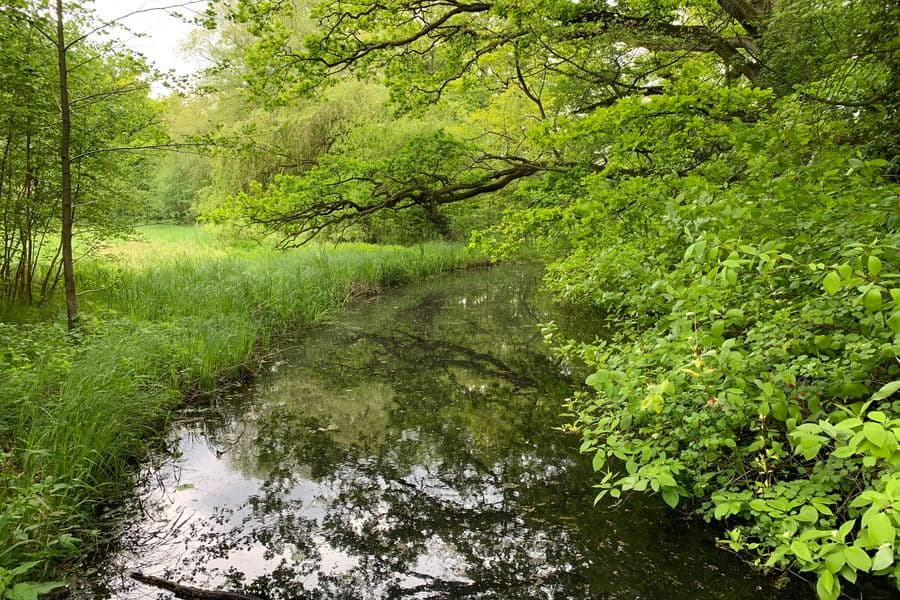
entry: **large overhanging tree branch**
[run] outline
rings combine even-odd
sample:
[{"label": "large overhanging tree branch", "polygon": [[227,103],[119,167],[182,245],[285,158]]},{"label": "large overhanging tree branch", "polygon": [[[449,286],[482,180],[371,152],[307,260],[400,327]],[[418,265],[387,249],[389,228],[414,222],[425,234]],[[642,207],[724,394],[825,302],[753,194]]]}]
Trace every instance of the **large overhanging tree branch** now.
[{"label": "large overhanging tree branch", "polygon": [[[737,25],[714,27],[695,23],[674,11],[669,15],[628,14],[604,2],[511,3],[469,2],[462,0],[411,0],[395,3],[362,0],[357,2],[322,3],[314,13],[320,27],[320,33],[308,37],[299,48],[286,45],[284,55],[295,62],[316,64],[323,79],[351,68],[385,68],[399,56],[437,55],[446,49],[463,50],[472,61],[462,60],[468,70],[476,67],[479,56],[522,39],[539,35],[560,40],[599,40],[653,50],[684,50],[701,53],[715,53],[735,72],[754,81],[760,70],[755,58],[745,53],[748,47],[757,48],[763,12],[745,0],[720,0],[721,16]],[[243,19],[271,19],[271,10],[261,12],[245,0],[239,12]]]},{"label": "large overhanging tree branch", "polygon": [[257,199],[244,194],[233,201],[241,205],[236,208],[253,224],[280,231],[284,235],[282,243],[285,247],[304,244],[324,230],[343,229],[379,211],[408,209],[416,206],[430,208],[466,200],[485,194],[499,191],[522,179],[554,168],[515,157],[484,157],[480,160],[503,163],[507,166],[479,172],[462,182],[440,184],[445,178],[395,180],[388,183],[381,173],[332,177],[325,182],[314,177],[307,180],[292,180],[285,187],[279,187],[278,181],[265,193],[271,198],[276,198],[274,203],[260,203]]},{"label": "large overhanging tree branch", "polygon": [[[310,13],[319,29],[304,38],[289,27],[293,3],[259,3],[241,0],[233,16],[249,25],[261,42],[250,63],[251,76],[269,96],[272,82],[296,93],[349,74],[384,76],[401,103],[414,105],[416,98],[437,101],[454,82],[473,82],[485,89],[501,92],[514,87],[530,101],[541,121],[552,123],[609,108],[632,96],[646,101],[666,94],[672,75],[682,63],[698,58],[734,80],[743,77],[753,85],[760,73],[759,37],[766,12],[750,0],[724,0],[701,9],[688,5],[684,10],[619,8],[605,1],[514,0],[510,2],[467,0],[427,0],[320,2]],[[431,208],[501,190],[524,178],[537,176],[566,163],[562,149],[553,147],[531,154],[514,149],[520,142],[511,141],[507,152],[520,157],[475,165],[473,171],[462,170],[443,179],[431,178],[423,167],[416,177],[401,178],[389,169],[322,179],[319,166],[290,184],[243,198],[240,213],[253,223],[282,232],[291,244],[303,242],[321,231],[354,223],[383,210],[400,210],[416,206]],[[712,153],[699,151],[668,166],[675,173],[689,172]],[[609,169],[619,176],[643,172],[652,162],[653,150],[641,149],[637,166]],[[606,170],[606,162],[589,153],[580,159],[582,170]],[[544,97],[548,79],[557,82],[555,96]],[[491,154],[490,144],[479,149],[483,157]],[[552,165],[539,156],[552,156]]]}]

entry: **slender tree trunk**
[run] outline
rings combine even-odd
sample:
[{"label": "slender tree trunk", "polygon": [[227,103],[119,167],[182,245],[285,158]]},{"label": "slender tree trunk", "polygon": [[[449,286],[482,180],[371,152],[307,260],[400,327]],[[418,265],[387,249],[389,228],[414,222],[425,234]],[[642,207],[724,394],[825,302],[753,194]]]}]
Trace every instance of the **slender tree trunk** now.
[{"label": "slender tree trunk", "polygon": [[[2,236],[3,252],[0,258],[0,293],[8,293],[9,284],[9,274],[11,266],[14,239],[12,221],[13,206],[11,206],[14,201],[13,193],[9,193],[4,197],[4,189],[8,189],[11,185],[4,186],[7,176],[7,164],[11,162],[10,158],[12,151],[13,140],[12,123],[5,139],[4,151],[0,165],[0,199],[3,203],[2,221],[0,221],[0,229],[3,233]],[[12,165],[8,171],[12,173]]]},{"label": "slender tree trunk", "polygon": [[59,68],[59,94],[61,121],[60,154],[61,178],[61,210],[62,214],[61,239],[63,274],[66,302],[68,330],[72,330],[77,326],[78,316],[72,242],[73,216],[71,160],[70,154],[71,136],[71,119],[68,84],[67,57],[67,48],[65,42],[63,4],[62,0],[56,0],[56,15],[58,64]]}]

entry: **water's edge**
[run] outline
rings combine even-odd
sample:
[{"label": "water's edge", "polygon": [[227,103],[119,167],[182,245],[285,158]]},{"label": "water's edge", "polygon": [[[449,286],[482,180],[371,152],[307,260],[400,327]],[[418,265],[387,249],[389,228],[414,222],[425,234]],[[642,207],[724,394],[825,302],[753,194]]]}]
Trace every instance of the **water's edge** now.
[{"label": "water's edge", "polygon": [[591,461],[577,454],[578,441],[555,430],[562,401],[579,379],[570,366],[551,356],[541,342],[537,324],[555,319],[570,331],[589,332],[590,324],[572,322],[536,290],[536,270],[513,264],[488,270],[467,271],[412,285],[354,305],[336,324],[311,330],[250,386],[239,386],[217,397],[206,408],[187,407],[170,432],[170,449],[149,459],[133,500],[107,516],[117,526],[107,554],[75,588],[75,598],[169,598],[173,596],[127,579],[131,569],[202,587],[241,589],[269,598],[811,598],[808,588],[792,581],[784,591],[713,545],[713,534],[695,523],[675,520],[655,502],[638,499],[621,508],[591,507]]}]

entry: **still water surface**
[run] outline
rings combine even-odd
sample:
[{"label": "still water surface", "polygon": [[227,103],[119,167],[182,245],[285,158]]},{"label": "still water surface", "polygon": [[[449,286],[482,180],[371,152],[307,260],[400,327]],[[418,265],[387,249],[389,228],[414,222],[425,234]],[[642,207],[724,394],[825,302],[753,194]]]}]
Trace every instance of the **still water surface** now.
[{"label": "still water surface", "polygon": [[577,455],[578,439],[555,430],[563,400],[584,375],[548,353],[536,324],[555,319],[574,334],[586,335],[589,329],[558,314],[559,309],[536,292],[538,274],[530,268],[510,266],[441,277],[358,304],[332,325],[304,333],[251,388],[222,395],[209,410],[184,414],[170,432],[170,450],[148,462],[134,500],[113,516],[120,525],[108,555],[75,595],[84,598],[156,599],[173,596],[126,578],[131,569],[206,588],[240,589],[270,599],[494,598],[499,599],[739,599],[812,598],[807,588],[795,582],[780,590],[732,556],[714,547],[715,534],[695,522],[680,521],[653,499],[632,499],[625,507],[592,506],[590,458]]}]

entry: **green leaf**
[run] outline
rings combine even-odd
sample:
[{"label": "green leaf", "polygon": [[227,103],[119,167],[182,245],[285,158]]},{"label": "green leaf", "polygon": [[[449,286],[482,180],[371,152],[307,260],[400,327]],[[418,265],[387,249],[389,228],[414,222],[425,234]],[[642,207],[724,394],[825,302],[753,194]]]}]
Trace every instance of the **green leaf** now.
[{"label": "green leaf", "polygon": [[852,583],[855,583],[857,579],[857,574],[855,570],[848,565],[844,565],[846,566],[841,570],[840,575],[842,578]]},{"label": "green leaf", "polygon": [[869,421],[865,423],[863,427],[863,431],[866,438],[874,445],[880,447],[884,444],[887,438],[887,434],[883,426],[878,423]]},{"label": "green leaf", "polygon": [[887,417],[884,412],[880,411],[871,411],[866,417],[871,420],[882,424],[886,421]]},{"label": "green leaf", "polygon": [[757,498],[750,501],[749,505],[751,509],[757,512],[766,512],[767,506],[765,501]]},{"label": "green leaf", "polygon": [[672,487],[676,486],[677,484],[676,480],[669,473],[661,472],[657,475],[657,479],[663,486]]},{"label": "green leaf", "polygon": [[815,523],[818,519],[819,515],[816,509],[809,505],[805,505],[800,509],[799,513],[795,518],[799,521],[809,523]]},{"label": "green leaf", "polygon": [[833,574],[828,570],[823,570],[819,575],[816,586],[816,590],[820,600],[833,600],[837,598],[840,590],[835,588],[837,583]]},{"label": "green leaf", "polygon": [[853,398],[861,398],[869,394],[869,389],[864,384],[857,382],[849,382],[843,384],[840,389],[841,393],[846,396]]},{"label": "green leaf", "polygon": [[868,571],[871,567],[871,559],[867,553],[859,547],[851,546],[844,549],[844,554],[846,562],[857,570]]},{"label": "green leaf", "polygon": [[882,305],[882,298],[880,290],[876,288],[870,288],[863,297],[863,304],[866,309],[871,312],[875,312],[881,309]]},{"label": "green leaf", "polygon": [[812,562],[812,556],[809,548],[807,544],[799,540],[794,540],[790,545],[790,549],[797,557],[807,562]]},{"label": "green leaf", "polygon": [[595,455],[592,462],[593,469],[595,472],[602,469],[606,461],[606,457],[604,452],[598,451]]},{"label": "green leaf", "polygon": [[845,564],[845,560],[843,551],[834,551],[825,556],[825,566],[833,573],[839,573]]},{"label": "green leaf", "polygon": [[674,509],[678,505],[680,497],[676,491],[672,490],[663,490],[661,494],[663,499],[667,505]]},{"label": "green leaf", "polygon": [[896,381],[893,381],[883,386],[870,398],[874,401],[879,401],[889,397],[897,391],[900,390],[900,380]]},{"label": "green leaf", "polygon": [[723,503],[717,505],[714,510],[714,519],[720,520],[727,516],[729,512],[729,503]]},{"label": "green leaf", "polygon": [[858,418],[854,417],[850,417],[839,422],[834,426],[839,429],[851,430],[861,425],[862,421]]},{"label": "green leaf", "polygon": [[839,527],[838,532],[839,539],[843,540],[848,535],[855,525],[857,520],[853,519],[845,522]]},{"label": "green leaf", "polygon": [[895,310],[891,316],[888,320],[888,324],[892,332],[896,334],[900,333],[900,310]]},{"label": "green leaf", "polygon": [[867,520],[867,528],[870,540],[877,545],[894,542],[895,534],[895,530],[890,518],[887,514],[880,512],[875,514]]},{"label": "green leaf", "polygon": [[881,271],[882,267],[882,263],[880,259],[873,255],[868,258],[868,265],[867,263],[869,274],[873,277],[877,277]]},{"label": "green leaf", "polygon": [[54,590],[65,586],[67,584],[60,582],[25,582],[16,584],[9,593],[10,600],[37,600],[38,596],[49,593]]},{"label": "green leaf", "polygon": [[832,296],[838,293],[841,287],[841,281],[840,277],[837,273],[832,271],[826,275],[823,281],[823,286],[826,293]]},{"label": "green leaf", "polygon": [[586,377],[585,381],[586,385],[590,386],[598,391],[602,391],[603,385],[603,379],[601,373],[597,372]]},{"label": "green leaf", "polygon": [[12,577],[25,574],[39,564],[39,561],[33,561],[29,562],[23,563],[12,569],[9,573]]},{"label": "green leaf", "polygon": [[879,549],[872,561],[872,570],[877,571],[888,567],[894,563],[894,555],[892,547],[889,545],[885,545]]}]

